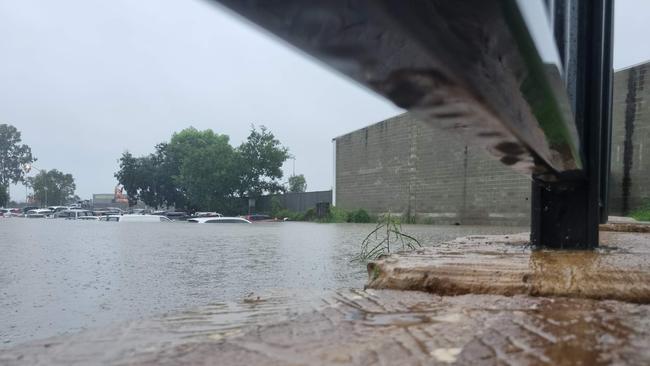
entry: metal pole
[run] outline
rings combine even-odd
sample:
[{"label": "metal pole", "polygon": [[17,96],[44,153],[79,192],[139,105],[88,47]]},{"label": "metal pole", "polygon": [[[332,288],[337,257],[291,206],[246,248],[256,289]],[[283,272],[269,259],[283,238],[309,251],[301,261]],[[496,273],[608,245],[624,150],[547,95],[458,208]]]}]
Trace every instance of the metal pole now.
[{"label": "metal pole", "polygon": [[555,37],[565,69],[565,83],[575,115],[584,164],[585,178],[579,181],[550,183],[534,181],[532,188],[531,242],[536,245],[555,248],[592,248],[598,246],[598,225],[607,219],[607,197],[611,133],[612,25],[613,9],[611,0],[582,1],[578,0],[556,0],[549,3],[553,16]]}]

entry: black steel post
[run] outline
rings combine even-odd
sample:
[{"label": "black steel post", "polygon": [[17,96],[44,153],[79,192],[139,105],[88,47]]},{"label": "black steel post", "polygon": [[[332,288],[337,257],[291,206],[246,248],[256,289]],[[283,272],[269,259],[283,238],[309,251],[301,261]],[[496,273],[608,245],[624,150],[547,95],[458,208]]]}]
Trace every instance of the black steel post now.
[{"label": "black steel post", "polygon": [[613,9],[611,0],[556,0],[548,3],[553,17],[556,40],[564,65],[565,84],[572,104],[581,145],[581,153],[584,163],[585,176],[575,181],[562,181],[554,183],[535,181],[532,187],[531,241],[536,245],[555,248],[592,248],[598,246],[598,224],[607,219],[607,196],[611,133],[612,25]]}]

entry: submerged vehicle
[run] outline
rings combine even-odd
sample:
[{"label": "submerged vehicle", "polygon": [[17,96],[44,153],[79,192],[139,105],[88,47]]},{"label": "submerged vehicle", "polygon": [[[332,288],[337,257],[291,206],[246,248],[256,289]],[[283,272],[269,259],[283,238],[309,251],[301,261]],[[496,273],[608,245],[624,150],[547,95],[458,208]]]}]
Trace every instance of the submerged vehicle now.
[{"label": "submerged vehicle", "polygon": [[247,224],[251,224],[251,221],[241,217],[225,217],[221,216],[219,217],[197,217],[188,219],[187,222],[194,223],[219,223],[224,224],[228,223]]},{"label": "submerged vehicle", "polygon": [[40,209],[40,207],[38,206],[27,206],[22,208],[22,214],[27,214],[28,211]]},{"label": "submerged vehicle", "polygon": [[22,213],[21,209],[17,208],[4,208],[0,209],[0,216],[5,217],[17,217],[22,216],[21,213]]},{"label": "submerged vehicle", "polygon": [[46,207],[54,213],[57,213],[65,210],[69,210],[73,208],[66,206],[48,206],[50,207]]},{"label": "submerged vehicle", "polygon": [[75,209],[64,210],[64,211],[57,212],[52,216],[55,218],[60,218],[72,220],[80,219],[85,220],[97,220],[98,216],[94,215],[91,211],[87,210]]},{"label": "submerged vehicle", "polygon": [[50,216],[52,213],[52,211],[48,209],[33,209],[26,212],[25,215],[26,218],[44,218]]},{"label": "submerged vehicle", "polygon": [[221,213],[213,212],[197,212],[192,215],[192,217],[198,218],[199,217],[222,217],[223,215],[219,214]]},{"label": "submerged vehicle", "polygon": [[271,222],[282,221],[277,219],[276,219],[268,215],[262,214],[250,214],[252,215],[247,215],[243,217],[246,219],[252,222]]},{"label": "submerged vehicle", "polygon": [[186,212],[178,211],[165,211],[164,216],[171,220],[176,221],[182,221],[186,220],[190,217],[189,216]]},{"label": "submerged vehicle", "polygon": [[101,221],[122,222],[171,222],[173,221],[164,216],[156,215],[129,214],[128,214],[126,215],[110,215],[104,216],[100,218]]}]

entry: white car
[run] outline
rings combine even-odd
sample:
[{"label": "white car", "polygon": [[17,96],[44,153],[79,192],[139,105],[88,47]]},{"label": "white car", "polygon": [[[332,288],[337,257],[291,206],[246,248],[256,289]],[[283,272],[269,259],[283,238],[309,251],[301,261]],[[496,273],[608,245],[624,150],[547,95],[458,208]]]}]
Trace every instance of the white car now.
[{"label": "white car", "polygon": [[110,215],[102,217],[100,220],[104,221],[121,222],[171,222],[173,221],[164,216],[154,215],[126,214],[128,215]]},{"label": "white car", "polygon": [[26,212],[25,215],[26,218],[43,218],[48,216],[51,215],[52,211],[48,209],[34,209]]},{"label": "white car", "polygon": [[48,206],[50,207],[46,207],[54,213],[56,213],[62,211],[71,209],[70,207],[66,206]]},{"label": "white car", "polygon": [[70,209],[71,210],[66,210],[58,212],[53,215],[54,218],[60,218],[72,220],[78,220],[76,219],[85,220],[96,220],[99,218],[96,216],[94,216],[92,212],[88,210]]},{"label": "white car", "polygon": [[236,223],[251,224],[250,221],[240,217],[199,217],[195,218],[191,218],[187,220],[187,222],[194,223],[200,223],[204,224],[209,223]]}]

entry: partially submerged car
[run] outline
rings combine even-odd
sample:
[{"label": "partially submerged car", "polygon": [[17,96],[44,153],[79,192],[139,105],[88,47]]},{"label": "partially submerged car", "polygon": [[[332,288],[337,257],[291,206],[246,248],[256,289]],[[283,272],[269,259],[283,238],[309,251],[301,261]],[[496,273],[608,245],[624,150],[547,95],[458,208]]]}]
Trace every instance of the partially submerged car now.
[{"label": "partially submerged car", "polygon": [[246,219],[252,222],[270,222],[283,221],[274,218],[268,215],[262,214],[250,214],[252,215],[247,215],[243,217]]},{"label": "partially submerged car", "polygon": [[120,222],[173,222],[165,216],[155,215],[128,214],[126,215],[110,215],[104,216],[100,218],[101,221]]},{"label": "partially submerged car", "polygon": [[220,216],[222,217],[201,217],[191,218],[187,220],[187,222],[194,223],[199,223],[206,224],[210,223],[223,224],[233,223],[238,224],[251,224],[251,221],[241,217],[226,217]]},{"label": "partially submerged car", "polygon": [[95,215],[91,211],[87,210],[77,209],[70,209],[54,213],[53,218],[61,218],[71,220],[75,220],[79,219],[84,220],[97,220],[100,218]]},{"label": "partially submerged car", "polygon": [[69,210],[72,209],[71,207],[67,206],[48,206],[50,207],[46,207],[54,213],[57,213],[65,210]]},{"label": "partially submerged car", "polygon": [[4,208],[0,209],[0,216],[5,217],[17,217],[22,216],[22,210],[18,208]]},{"label": "partially submerged car", "polygon": [[193,214],[192,217],[197,217],[195,218],[202,217],[220,217],[224,216],[219,213],[215,212],[197,212]]},{"label": "partially submerged car", "polygon": [[52,213],[52,211],[48,209],[33,209],[26,212],[25,215],[26,218],[44,218],[50,216]]}]

